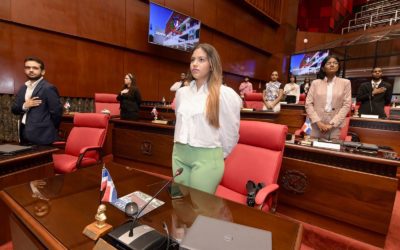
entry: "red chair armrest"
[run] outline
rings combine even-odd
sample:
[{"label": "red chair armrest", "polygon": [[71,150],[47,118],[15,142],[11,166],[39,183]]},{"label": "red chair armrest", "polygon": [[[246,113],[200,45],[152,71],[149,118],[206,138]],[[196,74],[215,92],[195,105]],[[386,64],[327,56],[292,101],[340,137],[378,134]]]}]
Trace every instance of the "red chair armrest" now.
[{"label": "red chair armrest", "polygon": [[347,135],[345,138],[345,141],[352,141],[352,136]]},{"label": "red chair armrest", "polygon": [[263,205],[269,195],[274,192],[279,188],[279,185],[274,183],[273,183],[259,190],[256,196],[256,197],[255,201],[257,205]]},{"label": "red chair armrest", "polygon": [[80,154],[78,158],[77,165],[76,163],[77,168],[79,168],[82,160],[87,152],[92,151],[97,151],[99,153],[100,161],[101,162],[102,162],[102,158],[103,154],[102,151],[102,147],[96,146],[92,147],[85,147],[80,150]]}]

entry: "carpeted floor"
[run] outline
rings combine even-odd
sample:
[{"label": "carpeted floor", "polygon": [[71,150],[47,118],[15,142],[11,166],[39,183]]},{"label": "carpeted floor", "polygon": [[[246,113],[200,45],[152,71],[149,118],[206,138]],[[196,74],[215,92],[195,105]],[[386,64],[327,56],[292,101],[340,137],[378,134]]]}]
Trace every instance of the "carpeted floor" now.
[{"label": "carpeted floor", "polygon": [[[350,250],[369,250],[382,249],[372,245],[338,234],[323,229],[303,222],[303,237],[302,241],[301,250],[343,250],[341,249]],[[400,191],[397,191],[395,202],[388,234],[386,238],[384,250],[400,250]]]}]

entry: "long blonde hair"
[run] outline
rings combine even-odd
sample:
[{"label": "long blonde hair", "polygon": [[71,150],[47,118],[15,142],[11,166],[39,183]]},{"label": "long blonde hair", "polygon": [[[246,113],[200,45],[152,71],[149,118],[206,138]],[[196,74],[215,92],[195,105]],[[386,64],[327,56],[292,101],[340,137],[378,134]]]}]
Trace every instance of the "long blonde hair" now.
[{"label": "long blonde hair", "polygon": [[218,53],[216,49],[211,45],[206,43],[203,43],[196,46],[193,51],[200,48],[207,54],[208,60],[210,64],[210,73],[208,79],[208,86],[209,94],[207,98],[206,107],[206,117],[211,126],[218,128],[220,127],[219,120],[219,114],[220,94],[220,90],[222,83],[222,67],[220,58]]}]

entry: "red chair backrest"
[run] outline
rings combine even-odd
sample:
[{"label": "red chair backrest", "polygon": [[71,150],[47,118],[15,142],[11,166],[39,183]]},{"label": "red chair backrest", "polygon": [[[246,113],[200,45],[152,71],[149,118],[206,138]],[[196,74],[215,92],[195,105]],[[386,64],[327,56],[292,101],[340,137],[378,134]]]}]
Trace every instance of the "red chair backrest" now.
[{"label": "red chair backrest", "polygon": [[305,92],[304,94],[303,92],[301,95],[300,93],[299,100],[299,104],[305,104],[306,96]]},{"label": "red chair backrest", "polygon": [[244,96],[244,107],[247,108],[252,108],[256,110],[262,110],[264,105],[262,93],[245,93]]},{"label": "red chair backrest", "polygon": [[[105,114],[89,113],[75,113],[74,118],[74,126],[70,132],[69,136],[68,136],[65,148],[65,153],[70,155],[79,156],[80,150],[85,147],[92,146],[103,146],[107,132],[108,125],[110,116]],[[96,157],[96,152],[88,152],[84,157]]]},{"label": "red chair backrest", "polygon": [[348,133],[350,121],[350,117],[348,116],[345,118],[344,125],[341,129],[339,139],[344,141],[345,140]]},{"label": "red chair backrest", "polygon": [[240,121],[240,134],[239,141],[229,156],[225,159],[225,170],[224,175],[220,184],[225,187],[243,195],[247,194],[246,188],[246,184],[249,179],[257,183],[262,182],[267,185],[273,183],[277,183],[279,172],[281,166],[286,136],[288,129],[286,125],[275,124],[266,122],[248,121]]},{"label": "red chair backrest", "polygon": [[110,111],[110,115],[120,115],[120,104],[118,100],[117,101],[117,96],[116,94],[102,93],[95,93],[95,113],[101,113],[102,109],[106,109]]}]

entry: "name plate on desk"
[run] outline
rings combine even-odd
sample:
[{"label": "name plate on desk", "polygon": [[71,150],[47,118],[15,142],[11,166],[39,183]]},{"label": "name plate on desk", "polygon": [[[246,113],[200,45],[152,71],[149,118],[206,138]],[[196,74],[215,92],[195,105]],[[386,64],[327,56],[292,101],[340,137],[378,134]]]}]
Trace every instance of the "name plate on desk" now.
[{"label": "name plate on desk", "polygon": [[327,142],[315,141],[312,143],[313,147],[323,148],[326,149],[330,149],[339,151],[340,149],[340,144],[333,143]]},{"label": "name plate on desk", "polygon": [[361,118],[375,119],[379,119],[379,116],[377,115],[371,115],[365,114],[361,114]]},{"label": "name plate on desk", "polygon": [[168,123],[168,121],[166,120],[152,120],[152,123],[158,124],[162,124],[167,125]]},{"label": "name plate on desk", "polygon": [[254,109],[250,108],[242,108],[241,111],[250,112],[254,111]]}]

